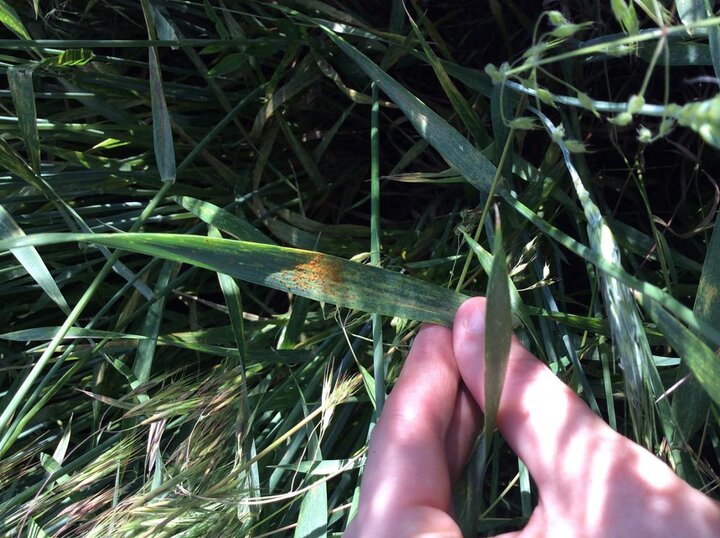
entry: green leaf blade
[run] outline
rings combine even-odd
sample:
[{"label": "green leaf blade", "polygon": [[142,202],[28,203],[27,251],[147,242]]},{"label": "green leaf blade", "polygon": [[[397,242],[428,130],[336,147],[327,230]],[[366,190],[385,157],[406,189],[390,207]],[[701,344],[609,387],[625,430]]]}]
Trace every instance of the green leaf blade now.
[{"label": "green leaf blade", "polygon": [[493,260],[488,282],[485,339],[485,371],[484,378],[485,400],[485,435],[491,435],[495,428],[497,412],[499,407],[509,356],[513,328],[509,282],[505,255],[502,243],[502,234],[499,225],[495,234]]},{"label": "green leaf blade", "polygon": [[384,269],[352,262],[341,258],[316,252],[248,242],[189,235],[127,233],[123,234],[40,234],[19,239],[0,241],[0,249],[45,245],[76,241],[83,241],[185,263],[229,275],[246,281],[302,296],[317,301],[367,312],[402,318],[441,324],[451,326],[456,311],[466,298],[445,288]]},{"label": "green leaf blade", "polygon": [[0,0],[0,23],[17,35],[21,39],[29,40],[32,38],[23,24],[16,11],[4,0]]},{"label": "green leaf blade", "polygon": [[642,304],[659,327],[671,346],[677,351],[696,379],[703,388],[716,404],[720,404],[720,364],[714,352],[689,330],[685,327],[659,305],[650,300],[643,300]]},{"label": "green leaf blade", "polygon": [[40,143],[37,125],[37,114],[34,95],[33,82],[33,66],[18,67],[14,66],[7,69],[8,81],[20,129],[31,164],[35,173],[40,175]]},{"label": "green leaf blade", "polygon": [[453,128],[440,116],[386,73],[366,56],[325,26],[320,26],[329,36],[390,98],[404,113],[417,131],[435,147],[449,164],[460,171],[472,185],[485,194],[490,192],[492,180],[496,172],[495,166],[463,136]]},{"label": "green leaf blade", "polygon": [[[11,249],[12,253],[28,273],[48,296],[58,305],[63,312],[68,313],[70,308],[52,275],[48,269],[42,258],[34,247],[23,247],[25,248]],[[0,239],[5,238],[12,238],[25,237],[25,233],[15,221],[7,210],[0,204]]]},{"label": "green leaf blade", "polygon": [[676,0],[675,3],[680,20],[686,25],[702,20],[706,17],[705,0]]},{"label": "green leaf blade", "polygon": [[149,47],[150,88],[153,124],[154,149],[159,173],[161,181],[171,183],[175,181],[177,172],[171,124],[169,113],[163,90],[161,73],[157,55],[157,50],[153,47]]}]

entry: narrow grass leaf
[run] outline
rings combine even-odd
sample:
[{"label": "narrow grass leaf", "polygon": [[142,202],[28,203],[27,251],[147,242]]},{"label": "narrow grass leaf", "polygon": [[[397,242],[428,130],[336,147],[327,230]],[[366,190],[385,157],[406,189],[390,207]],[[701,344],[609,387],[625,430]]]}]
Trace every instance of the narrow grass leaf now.
[{"label": "narrow grass leaf", "polygon": [[328,516],[327,487],[327,482],[321,479],[317,484],[310,489],[305,495],[301,504],[298,519],[297,526],[294,533],[294,538],[323,538],[327,536]]},{"label": "narrow grass leaf", "polygon": [[[69,313],[70,308],[52,275],[48,269],[42,258],[34,247],[23,247],[25,248],[11,249],[12,253],[28,273],[42,289],[61,309],[64,313]],[[24,232],[15,221],[7,210],[0,204],[0,239],[7,238],[22,237],[26,236]]]},{"label": "narrow grass leaf", "polygon": [[421,45],[429,63],[433,69],[437,78],[454,109],[476,142],[483,147],[489,145],[491,141],[485,128],[480,121],[470,105],[462,94],[455,85],[445,69],[442,62],[433,51],[412,17],[408,16],[409,21]]},{"label": "narrow grass leaf", "polygon": [[[81,95],[75,98],[86,107],[100,116],[109,120],[121,126],[126,126],[127,129],[136,128],[141,122],[126,111],[113,106],[102,99],[97,97],[84,96],[83,89],[65,79],[59,79],[60,82],[67,91],[79,94]],[[103,142],[95,146],[95,150],[103,147]]]},{"label": "narrow grass leaf", "polygon": [[259,243],[274,244],[272,240],[253,226],[246,220],[231,213],[209,202],[202,201],[188,196],[175,197],[175,202],[204,222],[230,234],[241,240]]},{"label": "narrow grass leaf", "polygon": [[[652,353],[641,323],[640,316],[629,287],[615,279],[601,273],[600,286],[611,328],[614,349],[622,368],[626,392],[630,406],[630,412],[637,439],[643,439],[647,448],[651,448],[653,443],[654,419],[655,412],[652,402],[663,389],[656,387],[659,393],[654,393],[649,369],[652,364]],[[609,264],[622,267],[621,253],[616,241],[600,210],[593,200],[580,175],[559,130],[548,117],[538,110],[530,109],[539,118],[552,138],[561,150],[566,168],[570,176],[587,221],[587,232],[591,248],[605,259]]]},{"label": "narrow grass leaf", "polygon": [[226,76],[238,70],[242,67],[247,65],[249,59],[247,54],[243,53],[231,53],[221,59],[218,63],[208,70],[208,76],[215,77]]},{"label": "narrow grass leaf", "polygon": [[31,165],[36,174],[40,175],[41,170],[40,163],[40,143],[37,125],[37,116],[33,85],[33,78],[34,66],[12,66],[7,69],[7,77],[20,130]]},{"label": "narrow grass leaf", "polygon": [[[150,5],[153,13],[153,18],[158,40],[177,41],[178,38],[172,25],[154,3]],[[177,49],[177,47],[173,47],[173,49]]]},{"label": "narrow grass leaf", "polygon": [[302,297],[295,297],[292,301],[289,319],[283,332],[282,339],[278,344],[278,348],[283,349],[293,349],[301,340],[302,333],[310,308],[312,301]]},{"label": "narrow grass leaf", "polygon": [[390,98],[403,112],[418,132],[432,144],[449,164],[460,171],[472,185],[485,194],[490,192],[492,179],[495,175],[496,169],[494,165],[441,117],[386,73],[366,56],[327,27],[320,26],[328,35]]},{"label": "narrow grass leaf", "polygon": [[[255,441],[251,431],[251,420],[252,412],[248,396],[246,369],[248,362],[248,357],[243,316],[243,306],[241,289],[232,277],[222,273],[217,273],[217,275],[229,314],[233,334],[238,353],[231,364],[239,369],[241,377],[241,400],[238,411],[237,427],[241,445],[237,449],[236,457],[243,466],[256,452]],[[240,474],[237,480],[238,489],[249,491],[250,497],[257,497],[261,495],[259,483],[259,470],[258,461],[250,463],[250,468]],[[241,504],[237,512],[245,517],[255,518],[259,513],[259,507]],[[210,227],[207,234],[211,237],[220,238],[220,233],[216,227]]]},{"label": "narrow grass leaf", "polygon": [[[699,282],[693,310],[696,315],[715,327],[720,327],[720,227],[715,226],[705,257]],[[689,438],[702,426],[706,419],[710,402],[707,394],[696,377],[692,377],[681,384],[673,394],[672,407],[685,436]],[[678,369],[677,380],[683,379],[691,371],[688,361],[683,361]],[[720,384],[720,378],[716,378],[715,384]],[[705,343],[711,344],[706,338]]]},{"label": "narrow grass leaf", "polygon": [[[239,352],[240,361],[239,366],[244,379],[244,367],[246,352],[246,344],[244,330],[243,310],[241,290],[234,280],[230,277],[222,273],[218,273],[218,278],[228,310],[235,342]],[[221,238],[219,231],[213,227],[209,231],[209,236],[215,238]],[[243,390],[248,390],[245,386]]]},{"label": "narrow grass leaf", "polygon": [[[22,342],[40,341],[49,340],[58,331],[59,327],[55,326],[49,327],[38,327],[27,329],[23,329],[0,334],[0,339],[11,341]],[[141,339],[145,338],[143,335],[113,331],[107,331],[95,329],[89,329],[81,327],[72,327],[66,333],[64,337],[66,339],[86,338],[133,339]]]},{"label": "narrow grass leaf", "polygon": [[290,126],[281,115],[277,115],[276,119],[284,136],[289,146],[292,150],[305,170],[308,176],[318,189],[326,189],[328,185],[327,181],[323,176],[316,162],[307,152],[300,141],[292,130]]},{"label": "narrow grass leaf", "polygon": [[682,361],[686,363],[699,383],[716,404],[720,404],[720,362],[714,352],[703,342],[689,330],[680,323],[663,308],[652,301],[643,299],[641,303],[653,320],[657,324],[672,347],[678,352]]},{"label": "narrow grass leaf", "polygon": [[40,66],[44,67],[65,68],[85,65],[92,61],[95,57],[93,51],[86,49],[81,48],[77,49],[72,49],[65,51],[58,55],[49,57],[41,62]]},{"label": "narrow grass leaf", "polygon": [[335,474],[339,472],[360,468],[364,463],[363,458],[351,458],[349,459],[329,459],[313,461],[305,461],[295,464],[278,465],[277,467],[289,470],[293,470],[299,473],[307,474],[311,476],[326,476]]},{"label": "narrow grass leaf", "polygon": [[42,191],[47,193],[47,190],[40,182],[33,171],[23,160],[13,148],[2,138],[0,138],[0,166],[16,176]]},{"label": "narrow grass leaf", "polygon": [[11,240],[0,240],[0,249],[55,244],[65,242],[84,241],[190,264],[290,293],[343,307],[395,317],[451,325],[456,311],[467,297],[439,286],[381,268],[364,265],[333,256],[316,252],[248,242],[189,235],[139,233],[113,234],[72,234],[39,234]]},{"label": "narrow grass leaf", "polygon": [[364,387],[369,400],[372,406],[377,414],[377,410],[376,395],[377,393],[375,380],[370,372],[364,367],[359,363],[357,363],[358,368],[360,371],[362,378]]},{"label": "narrow grass leaf", "polygon": [[157,299],[149,305],[141,331],[145,338],[139,342],[133,365],[133,373],[140,384],[145,383],[149,380],[156,349],[158,335],[159,335],[167,300],[167,293],[159,294],[167,288],[179,270],[179,264],[168,261],[164,263],[159,273],[155,287]]},{"label": "narrow grass leaf", "polygon": [[160,179],[164,182],[174,182],[176,178],[176,165],[171,124],[163,89],[161,72],[155,47],[149,47],[149,56],[150,87],[153,127],[154,148]]},{"label": "narrow grass leaf", "polygon": [[19,38],[28,40],[32,39],[23,24],[16,11],[4,0],[0,0],[0,23],[17,35]]},{"label": "narrow grass leaf", "polygon": [[[535,342],[539,345],[541,341],[533,324],[528,311],[512,279],[508,275],[508,285],[510,296],[513,319],[517,318],[518,322],[527,328]],[[483,269],[487,274],[491,273],[494,260],[493,255],[486,250],[469,235],[464,231],[462,231],[463,236],[468,245],[475,254]],[[513,321],[513,326],[515,325],[515,321]]]},{"label": "narrow grass leaf", "polygon": [[678,15],[682,23],[686,25],[702,20],[706,17],[705,3],[704,0],[676,0],[675,3]]},{"label": "narrow grass leaf", "polygon": [[484,411],[485,421],[484,432],[486,436],[490,436],[494,432],[498,410],[507,367],[513,327],[508,273],[502,239],[501,229],[498,221],[495,232],[493,259],[487,289],[487,312],[492,314],[486,316],[485,341],[485,407]]},{"label": "narrow grass leaf", "polygon": [[[297,523],[294,534],[294,538],[323,538],[327,537],[328,515],[327,482],[321,479],[316,482],[304,495],[299,511]],[[316,461],[322,461],[323,457],[320,445],[320,439],[323,430],[322,426],[315,428],[305,427],[307,438],[306,450],[309,457]],[[307,407],[304,395],[302,395],[300,404],[306,419],[312,416]],[[323,379],[323,395],[328,388],[329,379]],[[323,410],[321,405],[315,412]],[[325,406],[325,397],[322,398]]]},{"label": "narrow grass leaf", "polygon": [[487,305],[485,319],[485,366],[484,379],[485,401],[483,434],[475,448],[469,468],[469,482],[467,486],[466,497],[461,516],[461,525],[464,535],[476,535],[478,522],[474,508],[482,497],[479,485],[485,482],[485,475],[496,426],[496,419],[506,373],[513,328],[509,278],[507,270],[506,259],[502,242],[502,233],[498,216],[493,247],[493,257],[490,269],[487,291]]},{"label": "narrow grass leaf", "polygon": [[61,438],[58,445],[53,453],[53,458],[61,464],[64,462],[68,450],[72,428],[72,422],[70,421],[65,429]]},{"label": "narrow grass leaf", "polygon": [[[380,203],[380,140],[379,117],[379,94],[377,85],[373,82],[372,87],[371,127],[370,131],[371,161],[370,179],[371,183],[370,248],[371,264],[377,267],[381,266],[380,256],[381,252]],[[379,417],[384,406],[385,396],[385,365],[383,345],[382,318],[379,314],[372,314],[373,373],[376,383],[375,387],[376,417]]]}]

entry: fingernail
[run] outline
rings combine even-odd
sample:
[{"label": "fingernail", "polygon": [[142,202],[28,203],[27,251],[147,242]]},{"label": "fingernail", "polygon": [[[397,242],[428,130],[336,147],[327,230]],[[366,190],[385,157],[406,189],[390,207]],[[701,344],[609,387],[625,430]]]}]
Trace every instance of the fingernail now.
[{"label": "fingernail", "polygon": [[467,320],[466,329],[472,334],[476,336],[483,336],[485,332],[486,318],[486,312],[484,308],[474,308]]}]

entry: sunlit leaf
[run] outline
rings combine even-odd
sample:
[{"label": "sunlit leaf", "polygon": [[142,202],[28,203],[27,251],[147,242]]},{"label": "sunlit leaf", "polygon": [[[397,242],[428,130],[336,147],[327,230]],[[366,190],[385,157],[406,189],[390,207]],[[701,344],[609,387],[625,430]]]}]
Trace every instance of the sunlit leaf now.
[{"label": "sunlit leaf", "polygon": [[[15,256],[25,269],[52,300],[65,312],[69,312],[70,308],[47,267],[42,258],[34,247],[23,247],[25,248],[12,249],[11,252]],[[7,239],[17,237],[25,237],[25,234],[5,208],[0,204],[0,239]]]},{"label": "sunlit leaf", "polygon": [[508,361],[513,327],[508,274],[502,239],[501,229],[498,222],[495,234],[492,265],[490,271],[487,292],[487,310],[485,326],[485,371],[484,375],[485,403],[484,413],[485,419],[484,433],[487,437],[494,432]]},{"label": "sunlit leaf", "polygon": [[[483,193],[489,194],[496,167],[478,151],[471,151],[471,145],[468,140],[448,125],[446,121],[410,92],[403,87],[368,58],[329,29],[321,26],[335,43],[363,69],[370,78],[401,108],[418,132],[434,146],[443,146],[442,156],[450,165],[460,170],[469,182]],[[469,164],[472,166],[461,166],[460,162]]]},{"label": "sunlit leaf", "polygon": [[372,312],[394,317],[451,325],[455,311],[467,298],[442,287],[380,268],[361,264],[321,253],[270,245],[198,236],[147,233],[129,234],[44,234],[13,240],[0,240],[0,249],[56,244],[64,242],[84,241],[190,264],[318,301],[367,312]]},{"label": "sunlit leaf", "polygon": [[642,304],[659,327],[670,344],[679,354],[682,360],[689,368],[698,382],[712,399],[720,405],[720,386],[717,382],[720,377],[720,362],[714,352],[697,337],[660,306],[650,301],[643,301]]},{"label": "sunlit leaf", "polygon": [[0,0],[0,21],[3,25],[14,33],[20,38],[29,40],[31,37],[19,17],[16,11],[4,0]]}]

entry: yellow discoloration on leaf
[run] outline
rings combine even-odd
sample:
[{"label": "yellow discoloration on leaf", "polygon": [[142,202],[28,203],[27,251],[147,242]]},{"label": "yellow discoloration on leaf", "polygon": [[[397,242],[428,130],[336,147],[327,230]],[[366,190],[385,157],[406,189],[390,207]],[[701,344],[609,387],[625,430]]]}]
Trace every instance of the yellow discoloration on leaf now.
[{"label": "yellow discoloration on leaf", "polygon": [[330,294],[340,295],[346,298],[350,295],[345,276],[342,261],[333,257],[317,254],[305,262],[299,264],[293,268],[275,275],[275,277],[285,285],[290,292],[314,296]]},{"label": "yellow discoloration on leaf", "polygon": [[340,263],[334,258],[318,255],[306,262],[297,266],[291,279],[294,284],[299,287],[303,287],[314,286],[319,284],[324,285],[332,284],[337,285],[342,284],[344,280],[342,267]]},{"label": "yellow discoloration on leaf", "polygon": [[715,299],[718,294],[718,289],[714,286],[708,286],[704,291],[706,295],[706,299],[711,302],[715,300]]},{"label": "yellow discoloration on leaf", "polygon": [[694,310],[697,314],[706,319],[712,319],[712,309],[716,306],[718,297],[718,288],[708,279],[701,279],[698,289]]}]

